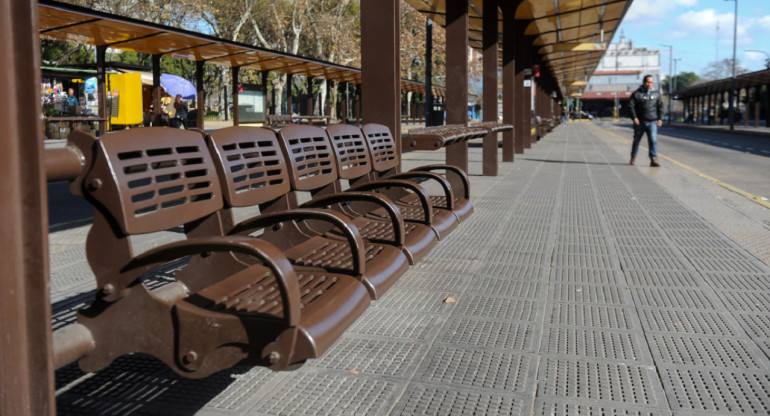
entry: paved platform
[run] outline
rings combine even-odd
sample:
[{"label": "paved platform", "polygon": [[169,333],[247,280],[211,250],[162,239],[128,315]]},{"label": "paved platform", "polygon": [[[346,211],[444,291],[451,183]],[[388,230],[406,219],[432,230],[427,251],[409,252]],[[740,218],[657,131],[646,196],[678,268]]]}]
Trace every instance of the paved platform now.
[{"label": "paved platform", "polygon": [[[100,373],[84,374],[73,365],[56,372],[58,414],[179,415],[693,415],[742,413],[769,414],[770,406],[770,210],[667,162],[659,169],[627,165],[628,146],[621,135],[592,123],[572,123],[559,127],[511,163],[500,163],[500,177],[481,177],[481,147],[471,147],[470,165],[474,214],[397,282],[324,356],[293,372],[276,373],[260,368],[236,368],[199,381],[179,378],[154,358],[125,356]],[[55,328],[73,320],[72,309],[86,304],[94,287],[84,257],[85,225],[74,223],[50,235]],[[443,160],[443,152],[410,152],[403,157],[406,168]],[[160,240],[180,238],[171,231],[153,239],[136,239],[137,247],[151,247]]]}]

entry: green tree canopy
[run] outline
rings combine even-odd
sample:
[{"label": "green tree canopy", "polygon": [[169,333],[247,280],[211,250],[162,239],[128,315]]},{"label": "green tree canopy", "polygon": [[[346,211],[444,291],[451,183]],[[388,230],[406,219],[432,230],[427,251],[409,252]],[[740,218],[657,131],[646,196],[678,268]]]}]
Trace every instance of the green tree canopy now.
[{"label": "green tree canopy", "polygon": [[[682,72],[673,77],[672,86],[672,91],[680,90],[686,88],[691,85],[696,81],[700,79],[698,75],[693,72]],[[662,82],[661,87],[663,91],[668,91],[668,86],[669,80],[667,79]]]}]

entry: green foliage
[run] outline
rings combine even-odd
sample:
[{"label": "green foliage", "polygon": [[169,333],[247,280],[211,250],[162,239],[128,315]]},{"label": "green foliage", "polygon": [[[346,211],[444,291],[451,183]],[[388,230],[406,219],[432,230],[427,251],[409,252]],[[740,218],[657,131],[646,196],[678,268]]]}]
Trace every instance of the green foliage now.
[{"label": "green foliage", "polygon": [[[681,72],[681,73],[673,77],[672,91],[679,90],[686,88],[692,84],[699,79],[698,75],[693,72]],[[668,78],[662,82],[661,89],[663,91],[668,91]]]},{"label": "green foliage", "polygon": [[88,64],[94,62],[94,48],[91,46],[60,41],[43,39],[41,42],[41,56],[43,63],[54,66]]}]

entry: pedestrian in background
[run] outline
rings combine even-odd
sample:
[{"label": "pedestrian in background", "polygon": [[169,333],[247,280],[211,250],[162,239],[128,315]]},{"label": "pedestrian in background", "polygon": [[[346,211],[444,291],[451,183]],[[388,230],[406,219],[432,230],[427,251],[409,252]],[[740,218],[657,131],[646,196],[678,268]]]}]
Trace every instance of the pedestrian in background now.
[{"label": "pedestrian in background", "polygon": [[175,128],[179,128],[180,125],[187,129],[187,124],[188,108],[186,103],[182,98],[181,94],[177,94],[175,98],[173,106],[175,111],[170,123],[171,127]]},{"label": "pedestrian in background", "polygon": [[653,89],[654,79],[652,75],[645,75],[643,79],[643,83],[632,95],[629,101],[629,107],[634,125],[634,132],[630,163],[631,165],[635,164],[642,136],[646,133],[648,138],[649,155],[651,162],[650,166],[655,167],[660,166],[657,156],[657,128],[662,126],[662,122],[663,106],[660,93]]}]

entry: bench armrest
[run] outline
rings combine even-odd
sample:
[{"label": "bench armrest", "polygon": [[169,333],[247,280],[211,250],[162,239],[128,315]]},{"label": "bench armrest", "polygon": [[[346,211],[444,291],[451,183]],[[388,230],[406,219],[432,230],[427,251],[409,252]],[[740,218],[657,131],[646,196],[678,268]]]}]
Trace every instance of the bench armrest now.
[{"label": "bench armrest", "polygon": [[415,179],[420,180],[432,180],[438,183],[443,190],[447,202],[446,209],[453,210],[454,208],[454,192],[451,183],[445,178],[440,175],[427,171],[410,170],[410,171],[394,174],[387,177],[389,179],[405,179],[414,181]]},{"label": "bench armrest", "polygon": [[363,240],[357,227],[346,217],[342,214],[334,212],[330,210],[308,209],[296,209],[288,211],[263,214],[247,220],[235,225],[228,233],[231,235],[247,235],[252,233],[257,230],[272,226],[283,222],[292,221],[315,220],[323,221],[331,224],[340,230],[347,239],[352,253],[353,272],[360,280],[364,274],[365,260],[365,250]]},{"label": "bench armrest", "polygon": [[289,261],[278,248],[265,241],[243,236],[228,236],[222,237],[197,238],[171,243],[148,251],[136,257],[118,271],[114,272],[115,276],[109,279],[113,286],[107,292],[104,287],[101,292],[106,295],[104,300],[111,301],[118,299],[122,289],[130,285],[145,273],[167,262],[192,255],[207,254],[214,252],[234,252],[255,257],[272,271],[280,289],[283,306],[284,319],[289,327],[298,325],[301,313],[299,284],[293,268]]},{"label": "bench armrest", "polygon": [[408,172],[431,172],[437,170],[445,170],[447,173],[447,178],[452,185],[459,193],[462,187],[463,195],[465,199],[470,199],[470,182],[467,173],[458,166],[447,164],[435,164],[433,165],[426,165],[412,169]]},{"label": "bench armrest", "polygon": [[404,242],[405,233],[403,219],[397,206],[394,205],[391,200],[381,195],[363,192],[347,192],[318,197],[301,205],[301,209],[306,207],[313,208],[324,207],[330,205],[357,201],[374,203],[385,209],[389,216],[393,227],[394,239],[394,244],[401,246]]},{"label": "bench armrest", "polygon": [[420,201],[424,214],[424,219],[423,223],[427,225],[431,225],[433,216],[431,203],[430,202],[430,196],[425,188],[414,182],[406,180],[384,178],[386,179],[378,179],[374,181],[352,186],[349,191],[372,191],[388,187],[398,187],[411,190],[416,194]]}]

